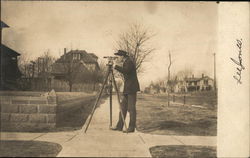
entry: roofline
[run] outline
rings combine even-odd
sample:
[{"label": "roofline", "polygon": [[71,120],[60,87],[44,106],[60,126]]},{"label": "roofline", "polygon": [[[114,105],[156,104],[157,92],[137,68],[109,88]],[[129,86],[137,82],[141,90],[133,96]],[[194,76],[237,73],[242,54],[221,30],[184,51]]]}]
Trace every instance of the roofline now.
[{"label": "roofline", "polygon": [[13,52],[17,54],[17,56],[20,56],[21,54],[12,49],[8,47],[3,44],[1,44],[1,48],[2,50],[2,46],[6,48],[7,49],[8,49]]},{"label": "roofline", "polygon": [[2,21],[1,22],[1,28],[9,28],[9,26],[5,23]]}]

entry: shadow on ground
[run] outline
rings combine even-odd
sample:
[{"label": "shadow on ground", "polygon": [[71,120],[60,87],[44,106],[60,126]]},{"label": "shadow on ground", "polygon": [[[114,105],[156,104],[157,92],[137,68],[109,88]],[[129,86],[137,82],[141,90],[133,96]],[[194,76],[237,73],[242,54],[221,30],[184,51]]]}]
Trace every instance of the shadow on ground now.
[{"label": "shadow on ground", "polygon": [[175,145],[170,145],[168,146],[156,146],[152,147],[149,149],[151,154],[153,158],[165,157],[176,158],[216,158],[216,147],[202,146],[193,146]]},{"label": "shadow on ground", "polygon": [[0,157],[54,157],[58,155],[58,154],[62,149],[61,145],[55,143],[40,141],[0,141]]},{"label": "shadow on ground", "polygon": [[[72,100],[71,102],[63,103],[61,103],[58,105],[56,122],[56,128],[52,131],[67,131],[78,130],[82,128],[82,127],[85,123],[88,117],[91,113],[95,103],[95,97],[90,97],[92,98],[86,99]],[[104,101],[104,99],[102,98],[97,106],[97,109]]]}]

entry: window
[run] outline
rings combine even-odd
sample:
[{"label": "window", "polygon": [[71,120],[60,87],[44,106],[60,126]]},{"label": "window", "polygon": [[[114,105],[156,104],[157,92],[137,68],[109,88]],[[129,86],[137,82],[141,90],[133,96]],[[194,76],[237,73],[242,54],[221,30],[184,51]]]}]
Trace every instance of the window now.
[{"label": "window", "polygon": [[80,60],[81,55],[78,53],[73,53],[73,60]]},{"label": "window", "polygon": [[76,60],[76,54],[75,53],[71,55],[73,55],[73,60]]},{"label": "window", "polygon": [[204,80],[204,84],[207,85],[208,85],[208,80]]},{"label": "window", "polygon": [[80,60],[81,58],[81,54],[79,53],[73,53],[73,60]]}]

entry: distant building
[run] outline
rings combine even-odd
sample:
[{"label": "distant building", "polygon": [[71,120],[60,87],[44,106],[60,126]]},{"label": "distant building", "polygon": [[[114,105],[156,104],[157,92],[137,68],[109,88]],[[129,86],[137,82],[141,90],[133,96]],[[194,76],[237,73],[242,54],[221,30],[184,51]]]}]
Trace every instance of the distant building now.
[{"label": "distant building", "polygon": [[150,94],[156,94],[162,92],[160,91],[164,91],[160,89],[162,88],[158,85],[152,83],[147,87],[145,88],[144,92]]},{"label": "distant building", "polygon": [[200,91],[206,91],[213,90],[214,86],[213,88],[214,82],[213,84],[213,79],[207,76],[203,76],[205,75],[203,73],[201,78],[195,78],[194,75],[190,78],[186,78],[183,80],[178,81],[176,85],[175,86],[174,91],[177,92],[183,92]]},{"label": "distant building", "polygon": [[213,90],[214,88],[214,84],[213,79],[207,76],[203,76],[205,75],[203,73],[202,76],[199,78],[193,76],[189,78],[186,78],[179,80],[177,78],[168,82],[167,81],[163,83],[154,84],[152,83],[147,87],[145,88],[144,92],[150,94],[167,93],[168,91],[171,93],[187,92],[200,91],[206,91]]},{"label": "distant building", "polygon": [[[53,77],[52,86],[55,90],[62,91],[67,91],[68,84],[67,83],[65,79],[69,77],[69,71],[72,71],[73,74],[74,69],[78,69],[79,72],[88,71],[88,72],[92,72],[99,71],[100,69],[98,62],[97,63],[98,58],[95,54],[91,53],[88,53],[84,50],[70,50],[68,53],[65,48],[64,50],[64,54],[52,65],[52,73],[51,73]],[[81,91],[80,85],[76,86],[77,91]]]},{"label": "distant building", "polygon": [[80,63],[82,64],[82,69],[87,69],[90,71],[95,71],[100,69],[98,62],[97,63],[98,58],[95,54],[91,53],[88,53],[84,50],[72,50],[68,52],[67,53],[65,48],[64,50],[64,54],[52,65],[52,75],[56,77],[56,78],[59,77],[59,78],[65,75],[66,74],[65,65],[67,62]]}]

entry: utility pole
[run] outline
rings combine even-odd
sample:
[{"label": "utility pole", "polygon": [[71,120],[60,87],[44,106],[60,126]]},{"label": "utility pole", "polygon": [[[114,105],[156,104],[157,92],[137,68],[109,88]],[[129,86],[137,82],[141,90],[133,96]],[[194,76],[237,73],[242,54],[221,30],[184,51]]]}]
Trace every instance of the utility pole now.
[{"label": "utility pole", "polygon": [[171,54],[169,50],[169,60],[168,73],[168,78],[167,85],[168,99],[168,107],[170,104],[170,95],[169,94],[171,89],[170,84],[171,86],[170,81],[170,70],[172,62],[171,58]]},{"label": "utility pole", "polygon": [[214,88],[215,92],[217,92],[216,81],[216,55],[217,54],[213,53],[214,59]]}]

